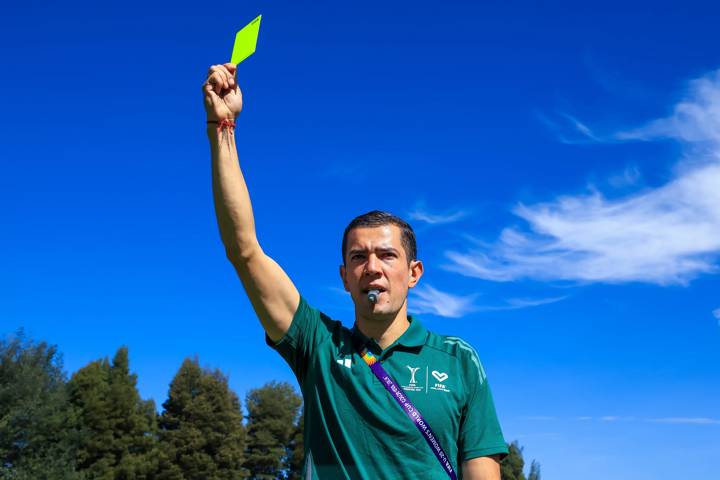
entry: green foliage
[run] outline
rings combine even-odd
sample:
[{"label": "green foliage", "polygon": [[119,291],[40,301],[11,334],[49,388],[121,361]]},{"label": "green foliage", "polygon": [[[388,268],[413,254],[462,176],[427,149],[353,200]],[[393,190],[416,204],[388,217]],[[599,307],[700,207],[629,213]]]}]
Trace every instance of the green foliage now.
[{"label": "green foliage", "polygon": [[540,472],[540,466],[538,462],[534,460],[533,460],[531,464],[530,474],[529,472],[528,480],[539,480],[541,479]]},{"label": "green foliage", "polygon": [[254,389],[247,394],[246,403],[248,413],[247,431],[248,437],[247,441],[246,466],[254,479],[267,479],[286,478],[291,457],[290,452],[291,439],[296,432],[296,421],[301,400],[292,386],[285,382],[270,382],[260,388]]},{"label": "green foliage", "polygon": [[243,468],[245,443],[245,437],[240,402],[236,394],[229,389],[227,379],[221,372],[201,369],[198,360],[185,359],[171,383],[168,400],[163,404],[164,410],[160,418],[160,480],[227,480],[247,477],[246,472]]},{"label": "green foliage", "polygon": [[[519,446],[518,441],[511,442],[513,443],[508,444],[509,454],[501,463],[501,476],[502,480],[526,480],[525,475],[523,471],[525,463],[523,456],[523,448]],[[530,472],[527,480],[540,480],[540,465],[534,459],[531,464]]]},{"label": "green foliage", "polygon": [[508,445],[509,450],[509,454],[501,463],[501,476],[502,480],[527,480],[523,472],[524,464],[524,460],[522,454],[522,449],[516,440]]},{"label": "green foliage", "polygon": [[25,338],[24,333],[20,330],[10,341],[0,340],[0,479],[26,480],[43,478],[64,479],[74,479],[73,456],[73,416],[68,406],[65,385],[65,375],[62,369],[62,361],[56,347],[42,342],[36,344]]},{"label": "green foliage", "polygon": [[100,480],[144,480],[152,477],[157,468],[156,454],[156,421],[153,401],[142,401],[136,387],[137,377],[129,371],[128,349],[122,346],[117,352],[111,365],[106,358],[92,362],[75,373],[68,384],[71,402],[77,411],[79,436],[77,452],[77,469],[89,478]]},{"label": "green foliage", "polygon": [[303,438],[304,430],[304,410],[294,428],[294,432],[290,441],[289,448],[288,465],[289,469],[288,476],[290,480],[301,480],[304,456],[304,442]]}]

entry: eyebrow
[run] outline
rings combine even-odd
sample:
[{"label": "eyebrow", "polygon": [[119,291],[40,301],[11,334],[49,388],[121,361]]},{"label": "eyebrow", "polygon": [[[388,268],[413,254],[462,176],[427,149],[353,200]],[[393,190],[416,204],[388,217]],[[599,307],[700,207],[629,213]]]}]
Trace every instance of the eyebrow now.
[{"label": "eyebrow", "polygon": [[[398,250],[393,247],[378,247],[374,250],[383,253],[390,252],[398,254]],[[348,255],[352,255],[358,253],[365,253],[369,250],[365,249],[360,249],[357,248],[349,250]]]}]

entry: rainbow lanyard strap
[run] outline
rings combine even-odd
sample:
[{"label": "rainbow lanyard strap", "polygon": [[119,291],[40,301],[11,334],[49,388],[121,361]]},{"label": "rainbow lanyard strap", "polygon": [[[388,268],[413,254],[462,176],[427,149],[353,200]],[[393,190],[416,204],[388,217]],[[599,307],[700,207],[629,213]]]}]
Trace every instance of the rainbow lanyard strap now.
[{"label": "rainbow lanyard strap", "polygon": [[449,458],[440,445],[435,435],[416,407],[412,404],[408,397],[384,369],[377,357],[373,354],[364,346],[356,345],[362,358],[386,389],[397,402],[422,435],[440,463],[445,471],[452,480],[456,480],[457,476],[450,462]]}]

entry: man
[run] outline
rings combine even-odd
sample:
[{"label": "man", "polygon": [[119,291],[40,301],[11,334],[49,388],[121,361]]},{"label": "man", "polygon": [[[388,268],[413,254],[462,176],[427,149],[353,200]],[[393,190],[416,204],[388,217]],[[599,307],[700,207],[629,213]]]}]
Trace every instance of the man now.
[{"label": "man", "polygon": [[268,344],[282,355],[296,374],[303,393],[305,413],[305,463],[303,478],[322,479],[446,479],[448,475],[424,437],[359,354],[363,348],[377,359],[424,418],[459,477],[474,480],[500,480],[499,460],[508,452],[499,426],[485,374],[475,351],[461,339],[427,332],[418,319],[407,316],[407,291],[418,283],[423,273],[423,263],[416,258],[415,234],[407,223],[387,213],[374,211],[356,218],[344,232],[340,276],[355,305],[355,325],[351,331],[309,305],[280,266],[264,253],[257,239],[249,194],[239,165],[233,132],[234,121],[242,109],[242,94],[237,84],[234,64],[213,65],[203,86],[212,158],[212,177],[216,214],[227,257],[234,266],[255,311],[266,332]]}]

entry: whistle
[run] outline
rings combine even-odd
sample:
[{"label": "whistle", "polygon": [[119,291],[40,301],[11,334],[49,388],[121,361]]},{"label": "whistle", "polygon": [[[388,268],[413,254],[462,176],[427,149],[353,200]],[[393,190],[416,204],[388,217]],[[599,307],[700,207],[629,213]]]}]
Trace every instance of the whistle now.
[{"label": "whistle", "polygon": [[378,298],[380,291],[376,289],[375,289],[368,291],[368,300],[373,304],[377,303]]}]

